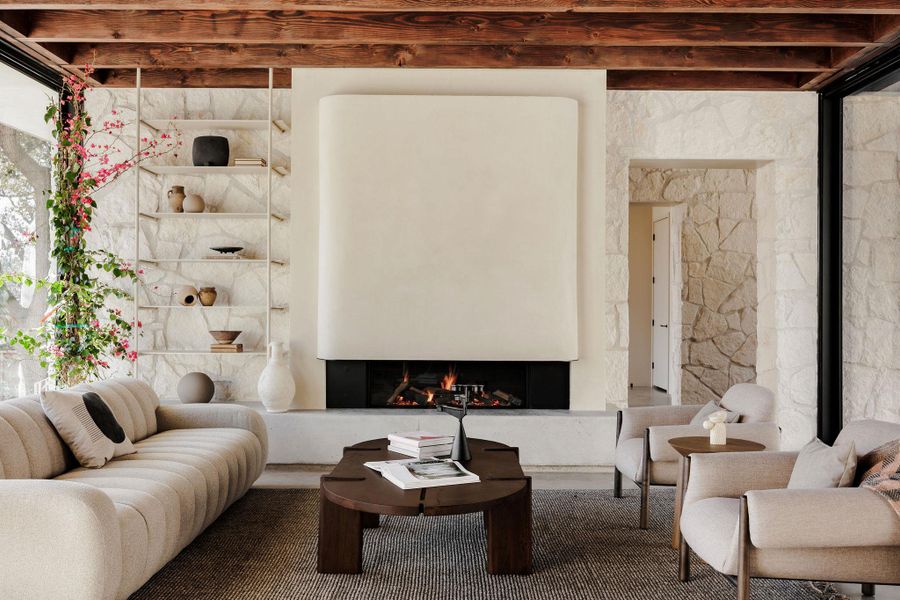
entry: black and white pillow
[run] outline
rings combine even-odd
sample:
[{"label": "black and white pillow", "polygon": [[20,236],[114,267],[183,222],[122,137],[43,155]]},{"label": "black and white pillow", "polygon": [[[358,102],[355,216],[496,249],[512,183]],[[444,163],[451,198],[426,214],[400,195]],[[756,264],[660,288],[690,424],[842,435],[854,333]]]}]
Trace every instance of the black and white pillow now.
[{"label": "black and white pillow", "polygon": [[102,467],[114,457],[135,453],[135,448],[109,407],[98,393],[86,391],[44,391],[41,395],[41,404],[46,415],[82,466],[94,468]]}]

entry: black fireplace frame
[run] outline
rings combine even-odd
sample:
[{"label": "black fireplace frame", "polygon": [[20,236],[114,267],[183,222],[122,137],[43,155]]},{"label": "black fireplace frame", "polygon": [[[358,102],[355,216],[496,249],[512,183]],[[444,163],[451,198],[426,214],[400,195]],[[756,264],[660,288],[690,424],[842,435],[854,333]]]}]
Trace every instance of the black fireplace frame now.
[{"label": "black fireplace frame", "polygon": [[[570,390],[570,363],[559,361],[517,361],[519,365],[524,365],[526,370],[525,381],[526,392],[523,406],[509,410],[538,409],[569,410]],[[371,373],[373,364],[380,361],[354,360],[326,360],[326,408],[351,409],[373,408],[371,401]],[[492,361],[445,361],[449,363],[464,365],[468,362],[488,363]],[[385,410],[399,410],[391,407],[376,407]],[[413,410],[421,410],[415,407],[403,407]],[[497,409],[485,409],[489,412]]]}]

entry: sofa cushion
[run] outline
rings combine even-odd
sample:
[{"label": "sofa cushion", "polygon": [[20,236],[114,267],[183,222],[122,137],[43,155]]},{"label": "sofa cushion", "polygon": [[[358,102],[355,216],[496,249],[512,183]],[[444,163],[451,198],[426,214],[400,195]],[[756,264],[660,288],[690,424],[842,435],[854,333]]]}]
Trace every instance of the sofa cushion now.
[{"label": "sofa cushion", "polygon": [[32,396],[0,402],[0,479],[38,479],[51,478],[64,472],[77,464],[68,448],[62,440],[44,413],[37,396]]},{"label": "sofa cushion", "polygon": [[41,404],[45,413],[82,466],[96,468],[101,467],[114,457],[134,453],[135,448],[104,399],[98,393],[90,391],[60,391],[50,390],[41,393]]},{"label": "sofa cushion", "polygon": [[856,471],[857,459],[854,443],[830,446],[817,439],[813,439],[802,448],[795,463],[787,489],[815,489],[845,487],[852,485]]},{"label": "sofa cushion", "polygon": [[159,398],[151,387],[145,382],[129,378],[120,377],[94,383],[76,386],[75,390],[92,391],[102,396],[111,409],[131,441],[136,442],[154,434],[158,431],[156,410],[159,406]]}]

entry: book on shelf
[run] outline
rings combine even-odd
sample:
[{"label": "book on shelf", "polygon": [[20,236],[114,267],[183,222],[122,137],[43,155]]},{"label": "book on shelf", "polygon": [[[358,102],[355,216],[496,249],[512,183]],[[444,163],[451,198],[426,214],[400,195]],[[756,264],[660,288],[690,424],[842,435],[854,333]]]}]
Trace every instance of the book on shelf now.
[{"label": "book on shelf", "polygon": [[210,352],[219,352],[226,353],[231,352],[238,353],[243,351],[243,344],[234,343],[228,344],[219,343],[215,343],[210,345]]},{"label": "book on shelf", "polygon": [[477,483],[481,480],[477,475],[467,470],[457,461],[446,459],[431,459],[409,459],[390,461],[367,462],[365,466],[381,473],[384,478],[402,489],[416,489],[473,483]]},{"label": "book on shelf", "polygon": [[434,446],[452,444],[454,437],[453,435],[443,435],[425,431],[413,431],[409,432],[392,433],[388,435],[389,442],[394,445],[419,448],[429,446]]},{"label": "book on shelf", "polygon": [[424,458],[445,457],[450,455],[452,448],[452,443],[448,444],[435,446],[429,446],[421,448],[416,448],[394,444],[388,446],[388,451],[401,454],[415,458]]},{"label": "book on shelf", "polygon": [[243,158],[239,157],[234,159],[234,166],[256,166],[263,167],[267,164],[265,158]]}]

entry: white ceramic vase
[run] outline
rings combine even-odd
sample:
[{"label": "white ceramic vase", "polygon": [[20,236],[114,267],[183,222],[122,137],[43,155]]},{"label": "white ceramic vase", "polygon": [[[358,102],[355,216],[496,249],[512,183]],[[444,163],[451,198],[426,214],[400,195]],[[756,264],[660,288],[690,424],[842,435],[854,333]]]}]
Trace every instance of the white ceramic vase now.
[{"label": "white ceramic vase", "polygon": [[260,399],[268,412],[277,413],[285,412],[290,408],[295,392],[295,383],[289,367],[287,346],[279,342],[271,342],[268,347],[268,363],[260,377],[257,388]]}]

